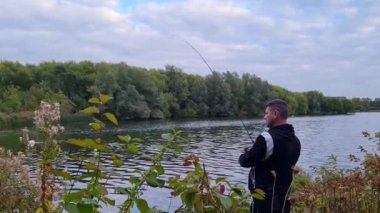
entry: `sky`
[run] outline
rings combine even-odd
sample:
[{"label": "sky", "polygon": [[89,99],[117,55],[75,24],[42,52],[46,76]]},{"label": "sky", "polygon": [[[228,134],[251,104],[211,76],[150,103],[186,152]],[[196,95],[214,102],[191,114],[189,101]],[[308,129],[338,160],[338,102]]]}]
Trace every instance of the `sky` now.
[{"label": "sky", "polygon": [[247,73],[254,74],[272,84],[280,86],[294,92],[317,90],[328,96],[365,97],[375,98],[380,96],[380,1],[372,0],[234,0],[92,0],[2,0],[0,6],[0,60],[7,60],[38,64],[45,61],[76,61],[89,60],[95,62],[105,61],[115,63],[124,62],[130,65],[148,68],[163,68],[167,65],[173,65],[180,68],[186,73],[207,76],[211,71],[189,44],[199,51],[213,70],[220,72],[230,71],[240,74]]}]

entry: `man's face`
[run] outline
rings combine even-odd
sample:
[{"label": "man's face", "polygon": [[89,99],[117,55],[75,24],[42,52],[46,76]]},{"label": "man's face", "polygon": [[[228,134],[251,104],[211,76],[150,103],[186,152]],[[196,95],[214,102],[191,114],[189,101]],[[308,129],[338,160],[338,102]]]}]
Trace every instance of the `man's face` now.
[{"label": "man's face", "polygon": [[273,127],[275,123],[275,119],[277,118],[277,113],[276,113],[277,111],[276,110],[272,110],[268,107],[266,107],[265,112],[264,119],[266,123],[267,127],[271,128],[272,127]]}]

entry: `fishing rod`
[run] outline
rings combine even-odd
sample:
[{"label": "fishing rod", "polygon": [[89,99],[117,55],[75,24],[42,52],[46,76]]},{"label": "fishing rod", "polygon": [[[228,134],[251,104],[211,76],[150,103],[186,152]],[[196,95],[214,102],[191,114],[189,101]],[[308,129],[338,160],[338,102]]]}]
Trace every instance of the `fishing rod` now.
[{"label": "fishing rod", "polygon": [[[198,55],[206,65],[211,72],[212,74],[214,71],[203,56],[202,55],[191,43],[186,40],[183,40],[186,44],[190,46]],[[239,116],[239,119],[241,122],[250,139],[253,144],[254,142],[254,141],[249,132],[248,129],[242,119]]]}]

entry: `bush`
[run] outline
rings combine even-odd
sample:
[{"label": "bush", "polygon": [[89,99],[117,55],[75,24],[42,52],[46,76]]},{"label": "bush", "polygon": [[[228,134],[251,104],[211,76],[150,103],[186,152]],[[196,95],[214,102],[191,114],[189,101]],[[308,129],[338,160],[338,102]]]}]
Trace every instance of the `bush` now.
[{"label": "bush", "polygon": [[0,148],[0,212],[4,211],[9,212],[31,212],[35,210],[39,205],[38,199],[39,195],[39,190],[38,188],[29,177],[27,169],[22,165],[23,156],[20,154],[16,155],[12,155],[11,152],[3,148]]},{"label": "bush", "polygon": [[11,112],[15,112],[20,110],[22,105],[21,100],[21,93],[18,87],[10,86],[9,85],[0,95],[0,111],[9,113]]},{"label": "bush", "polygon": [[[370,153],[362,147],[359,147],[364,154],[364,158],[361,163],[362,166],[352,169],[346,169],[338,168],[336,157],[331,156],[328,163],[320,168],[316,169],[318,176],[312,181],[310,176],[300,175],[296,176],[293,183],[294,197],[294,212],[380,212],[380,157],[378,151],[380,151],[380,135],[377,133],[375,138],[371,137],[368,133],[364,132],[363,135],[371,141],[377,143],[377,151]],[[358,162],[361,161],[355,155],[349,155],[350,160]]]}]

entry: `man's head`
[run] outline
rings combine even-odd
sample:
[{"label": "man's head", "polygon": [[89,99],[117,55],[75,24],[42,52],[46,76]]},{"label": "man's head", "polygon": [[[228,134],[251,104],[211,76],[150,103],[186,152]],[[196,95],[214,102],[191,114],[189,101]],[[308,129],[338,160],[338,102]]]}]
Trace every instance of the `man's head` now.
[{"label": "man's head", "polygon": [[286,123],[286,120],[288,116],[288,110],[287,103],[284,101],[280,99],[276,99],[267,103],[266,106],[264,118],[267,126],[270,128],[276,126]]}]

